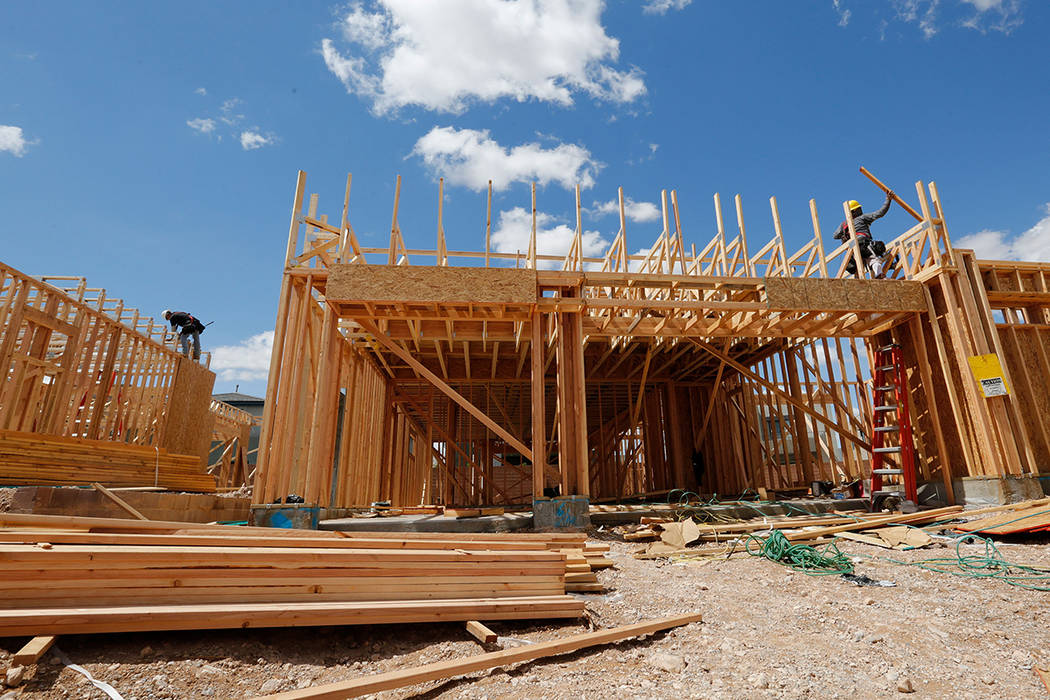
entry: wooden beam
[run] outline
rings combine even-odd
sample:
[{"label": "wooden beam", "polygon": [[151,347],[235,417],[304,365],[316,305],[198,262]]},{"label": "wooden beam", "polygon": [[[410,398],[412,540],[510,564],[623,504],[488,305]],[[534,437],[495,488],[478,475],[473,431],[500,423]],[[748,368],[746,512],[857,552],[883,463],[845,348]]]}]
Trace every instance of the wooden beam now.
[{"label": "wooden beam", "polygon": [[834,430],[856,444],[863,449],[870,451],[871,445],[804,404],[780,389],[773,384],[705,342],[694,338],[689,337],[688,340],[705,350],[746,376],[766,388],[791,405],[797,407],[820,422]]},{"label": "wooden beam", "polygon": [[37,663],[42,656],[50,649],[56,640],[57,636],[38,636],[33,638],[22,647],[14,656],[11,661],[11,667],[20,666],[24,666]]},{"label": "wooden beam", "polygon": [[565,638],[475,656],[470,658],[437,662],[414,668],[395,671],[299,690],[264,696],[268,700],[337,700],[401,688],[420,683],[463,675],[467,673],[570,652],[589,647],[606,644],[703,620],[700,612],[572,636]]},{"label": "wooden beam", "polygon": [[544,316],[538,311],[533,315],[530,353],[531,359],[531,410],[532,414],[533,494],[534,499],[542,498],[545,484],[544,472],[546,468],[545,395],[544,364],[545,341],[544,336]]},{"label": "wooden beam", "polygon": [[525,457],[531,461],[534,453],[512,434],[494,421],[455,390],[429,370],[404,349],[384,334],[370,321],[363,319],[356,319],[357,323],[374,337],[381,344],[404,361],[418,373],[433,385],[466,410],[484,425],[521,453]]},{"label": "wooden beam", "polygon": [[123,510],[139,520],[150,520],[126,502],[96,481],[92,486],[110,500]]},{"label": "wooden beam", "polygon": [[465,629],[482,644],[492,644],[497,641],[498,635],[486,626],[480,622],[475,620],[465,621]]},{"label": "wooden beam", "polygon": [[918,214],[915,210],[894,193],[889,188],[873,175],[865,168],[862,165],[858,170],[871,180],[875,185],[888,194],[891,194],[892,199],[895,201],[918,221],[923,221],[923,217]]}]

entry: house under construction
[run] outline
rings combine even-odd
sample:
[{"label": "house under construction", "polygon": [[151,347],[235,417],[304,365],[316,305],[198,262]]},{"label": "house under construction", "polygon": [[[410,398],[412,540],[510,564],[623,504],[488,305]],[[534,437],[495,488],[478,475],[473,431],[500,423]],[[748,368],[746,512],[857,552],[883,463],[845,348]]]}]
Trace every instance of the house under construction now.
[{"label": "house under construction", "polygon": [[864,268],[855,242],[827,248],[814,201],[810,201],[812,236],[799,250],[788,249],[775,198],[770,199],[771,221],[746,229],[739,195],[726,212],[715,194],[712,225],[680,222],[676,193],[661,193],[663,228],[655,237],[629,234],[620,191],[620,230],[604,257],[583,256],[580,194],[576,191],[576,236],[566,256],[540,255],[536,245],[536,193],[532,192],[533,230],[529,249],[517,255],[490,250],[491,189],[483,250],[449,251],[438,205],[436,246],[428,250],[408,248],[398,222],[400,179],[395,194],[389,247],[362,247],[350,219],[350,177],[340,215],[320,214],[317,196],[306,197],[306,174],[299,172],[287,244],[253,502],[274,503],[293,493],[321,506],[350,507],[385,500],[398,504],[529,504],[545,495],[580,495],[595,501],[678,489],[717,494],[805,489],[814,481],[844,482],[875,477],[914,490],[910,477],[951,504],[988,477],[1034,488],[1050,468],[1050,295],[1047,264],[977,260],[971,250],[953,249],[936,184],[916,183],[914,206],[897,199],[916,224],[886,243],[897,263],[886,279],[857,278],[846,271],[850,261]]}]

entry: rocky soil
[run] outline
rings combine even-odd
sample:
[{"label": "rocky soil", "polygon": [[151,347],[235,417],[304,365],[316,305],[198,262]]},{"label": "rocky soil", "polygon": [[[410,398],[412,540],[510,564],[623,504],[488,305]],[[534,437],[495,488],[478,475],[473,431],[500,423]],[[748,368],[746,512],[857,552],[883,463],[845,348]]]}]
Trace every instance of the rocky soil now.
[{"label": "rocky soil", "polygon": [[[1032,668],[1050,666],[1050,593],[1026,590],[995,581],[958,578],[870,558],[872,556],[912,561],[951,554],[945,547],[899,552],[843,541],[840,548],[857,557],[857,573],[896,583],[894,587],[858,587],[836,576],[810,577],[771,562],[736,553],[727,560],[678,563],[632,558],[636,545],[613,541],[611,555],[618,567],[598,574],[611,593],[587,596],[594,626],[604,628],[700,609],[705,622],[650,637],[385,693],[384,698],[777,698],[1038,698],[1048,694]],[[483,649],[457,624],[188,632],[65,637],[56,644],[68,658],[117,690],[127,700],[202,698],[244,698],[481,653]],[[106,698],[105,694],[49,653],[38,666],[25,668],[23,683],[0,698]],[[491,622],[506,645],[552,639],[586,631],[584,623]],[[1050,545],[1045,539],[1000,546],[1008,560],[1050,568]],[[0,638],[0,670],[25,639]]]}]

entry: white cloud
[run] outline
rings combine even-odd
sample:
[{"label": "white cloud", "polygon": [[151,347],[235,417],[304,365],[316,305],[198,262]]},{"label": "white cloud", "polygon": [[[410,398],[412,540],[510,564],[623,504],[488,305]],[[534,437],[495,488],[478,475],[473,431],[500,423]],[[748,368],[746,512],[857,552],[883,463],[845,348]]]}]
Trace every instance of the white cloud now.
[{"label": "white cloud", "polygon": [[847,26],[851,17],[851,10],[841,7],[842,3],[842,0],[833,0],[833,7],[840,17],[839,26],[843,27]]},{"label": "white cloud", "polygon": [[602,165],[592,159],[590,152],[581,146],[572,144],[560,144],[548,149],[537,143],[521,144],[508,150],[490,137],[488,130],[456,129],[452,127],[435,127],[416,142],[412,153],[422,158],[426,166],[436,175],[444,176],[450,184],[463,185],[475,190],[484,189],[491,178],[494,189],[502,190],[514,182],[536,181],[543,186],[553,181],[569,189],[578,183],[584,187],[593,187],[595,175]]},{"label": "white cloud", "polygon": [[420,2],[416,0],[375,0],[352,3],[339,26],[347,48],[340,49],[332,38],[323,39],[320,51],[328,69],[342,82],[348,92],[370,99],[376,114],[384,114],[412,104],[429,110],[460,113],[473,101],[493,102],[503,98],[546,101],[569,107],[576,92],[615,102],[631,102],[647,92],[640,69],[620,70],[614,67],[619,57],[619,41],[607,35],[601,23],[603,0],[445,0],[441,2]]},{"label": "white cloud", "polygon": [[188,120],[186,123],[189,127],[204,134],[209,134],[215,131],[216,123],[213,119],[207,118],[195,118],[197,119]]},{"label": "white cloud", "polygon": [[[654,221],[661,218],[661,210],[656,204],[649,202],[637,202],[629,197],[625,197],[625,215],[627,219],[636,222],[643,222]],[[606,202],[594,202],[589,212],[595,216],[604,216],[612,214],[618,214],[619,210],[618,200],[614,199]]]},{"label": "white cloud", "polygon": [[1007,231],[984,230],[960,238],[953,243],[953,247],[974,249],[978,259],[1003,260],[1018,260],[1034,262],[1050,262],[1050,203],[1044,205],[1045,215],[1032,227],[1019,235],[1011,237]]},{"label": "white cloud", "polygon": [[910,23],[917,23],[925,38],[932,38],[938,31],[937,22],[937,12],[940,0],[890,0],[899,20]]},{"label": "white cloud", "polygon": [[960,0],[965,4],[973,6],[974,14],[962,22],[963,26],[985,33],[989,30],[998,31],[1008,35],[1023,23],[1020,0]]},{"label": "white cloud", "polygon": [[274,331],[264,331],[234,345],[216,347],[212,350],[211,369],[219,374],[220,379],[227,381],[237,380],[246,381],[267,379],[274,336]]},{"label": "white cloud", "polygon": [[[234,97],[224,100],[219,107],[218,114],[213,117],[202,117],[191,119],[186,121],[187,126],[203,134],[214,135],[217,141],[221,142],[224,136],[231,137],[238,141],[244,150],[255,150],[266,146],[275,144],[278,140],[276,135],[271,132],[264,132],[257,126],[247,127],[241,123],[245,121],[245,115],[239,112],[239,108],[243,103],[242,99]],[[195,92],[203,96],[207,95],[205,88],[198,88]]]},{"label": "white cloud", "polygon": [[273,144],[275,139],[272,135],[263,135],[257,131],[247,130],[240,133],[240,144],[244,150],[255,150]]},{"label": "white cloud", "polygon": [[[917,24],[925,38],[929,39],[939,32],[942,24],[948,26],[960,26],[976,30],[982,33],[998,31],[1008,35],[1023,23],[1021,7],[1021,0],[956,0],[945,5],[941,0],[889,0],[896,20]],[[838,11],[842,0],[833,0],[834,7]],[[959,16],[968,12],[969,8],[973,12],[968,16]],[[942,13],[950,16],[942,19]]]},{"label": "white cloud", "polygon": [[[504,253],[521,253],[524,257],[528,252],[531,238],[532,224],[531,212],[522,207],[515,207],[500,213],[497,226],[492,235],[491,241],[494,251]],[[552,215],[537,211],[536,221],[537,233],[537,254],[563,256],[568,253],[575,235],[574,229],[563,223],[558,223]],[[597,231],[584,231],[581,236],[584,256],[597,256],[602,254],[610,243]],[[541,267],[558,267],[554,262],[541,263]]]},{"label": "white cloud", "polygon": [[664,14],[670,9],[681,10],[691,4],[692,0],[647,0],[643,6],[643,12],[650,14]]},{"label": "white cloud", "polygon": [[245,115],[234,112],[243,101],[238,98],[231,98],[224,101],[220,109],[221,115],[219,120],[228,125],[234,125],[243,120]]},{"label": "white cloud", "polygon": [[0,152],[6,151],[19,158],[23,156],[29,146],[34,145],[38,141],[27,141],[21,127],[10,125],[0,125]]},{"label": "white cloud", "polygon": [[379,49],[391,41],[392,24],[390,15],[381,12],[371,13],[365,10],[359,2],[350,7],[340,26],[345,39],[350,42],[359,43],[372,50]]},{"label": "white cloud", "polygon": [[194,92],[198,95],[202,96],[206,96],[207,94],[207,90],[203,87],[198,87]]},{"label": "white cloud", "polygon": [[355,93],[372,98],[376,98],[381,90],[380,81],[374,76],[368,74],[368,67],[365,59],[357,57],[347,58],[341,55],[331,39],[323,39],[322,44],[322,55],[328,68],[344,85],[348,92]]}]

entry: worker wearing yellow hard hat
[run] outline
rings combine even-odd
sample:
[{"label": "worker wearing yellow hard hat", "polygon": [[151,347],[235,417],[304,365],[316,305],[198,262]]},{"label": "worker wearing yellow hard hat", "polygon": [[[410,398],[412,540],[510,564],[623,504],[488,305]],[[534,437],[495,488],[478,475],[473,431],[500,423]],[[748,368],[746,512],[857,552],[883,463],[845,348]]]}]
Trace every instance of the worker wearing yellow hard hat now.
[{"label": "worker wearing yellow hard hat", "polygon": [[[872,277],[879,278],[883,277],[887,268],[891,270],[896,261],[887,264],[883,259],[887,249],[883,242],[873,240],[870,230],[871,223],[884,216],[888,211],[893,198],[893,191],[887,191],[885,203],[878,210],[869,214],[865,214],[859,201],[851,200],[847,203],[860,250],[863,264],[872,272]],[[835,240],[848,241],[850,236],[849,224],[844,220],[834,236]],[[857,270],[855,260],[851,259],[847,262],[846,271],[850,274],[860,276]]]}]

